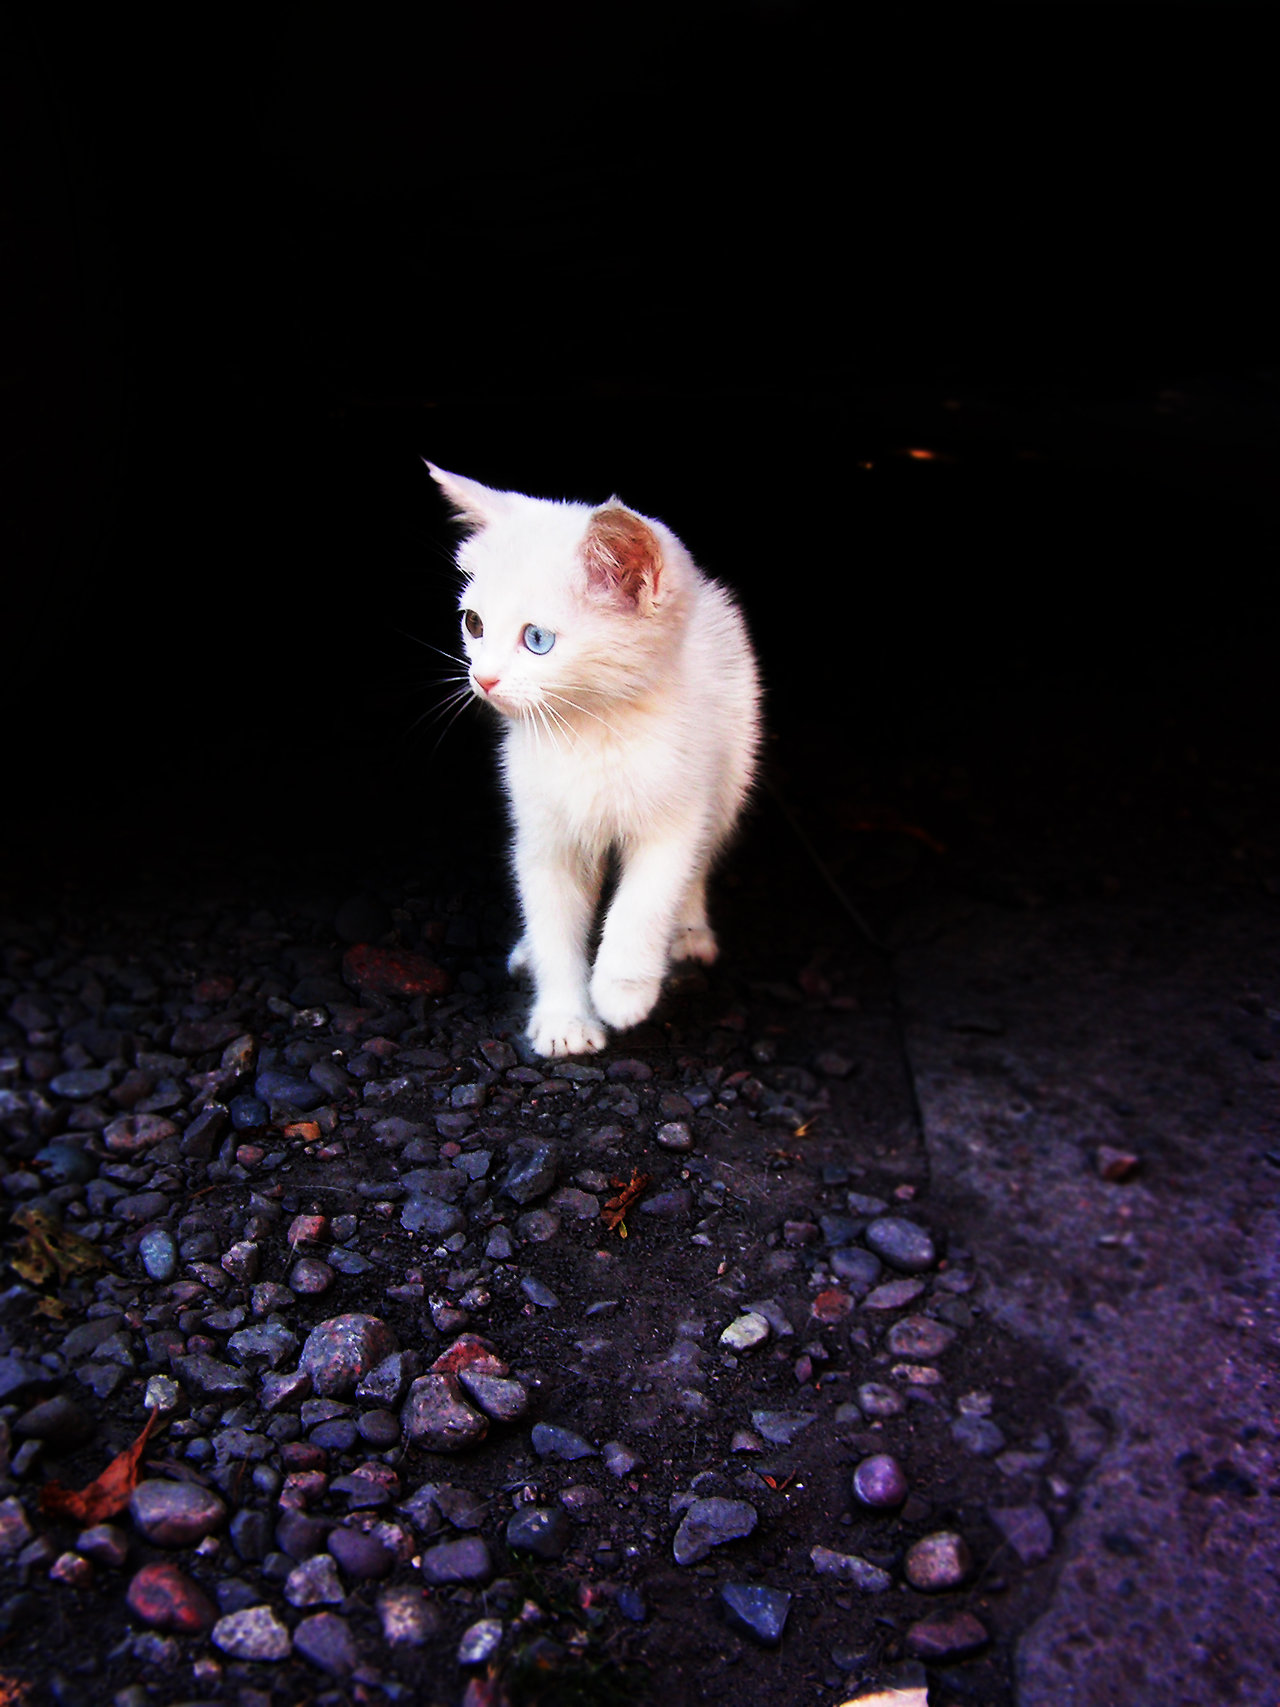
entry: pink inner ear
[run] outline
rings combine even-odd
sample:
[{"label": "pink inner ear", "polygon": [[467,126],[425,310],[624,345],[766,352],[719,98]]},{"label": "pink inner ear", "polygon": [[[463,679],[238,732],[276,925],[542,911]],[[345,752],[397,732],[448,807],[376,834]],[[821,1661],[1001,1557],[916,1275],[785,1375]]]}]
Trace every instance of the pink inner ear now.
[{"label": "pink inner ear", "polygon": [[610,587],[637,604],[645,592],[652,598],[657,594],[661,568],[661,549],[657,537],[641,518],[620,507],[609,506],[594,514],[584,544],[584,558],[592,580]]}]

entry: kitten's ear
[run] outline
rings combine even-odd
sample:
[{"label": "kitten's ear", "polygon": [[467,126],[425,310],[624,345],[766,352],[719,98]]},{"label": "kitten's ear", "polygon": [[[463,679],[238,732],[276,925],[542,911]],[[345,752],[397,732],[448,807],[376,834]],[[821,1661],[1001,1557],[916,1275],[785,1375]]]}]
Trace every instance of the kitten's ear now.
[{"label": "kitten's ear", "polygon": [[593,514],[583,545],[583,556],[591,583],[624,599],[645,614],[651,614],[657,599],[662,568],[662,549],[658,537],[643,519],[627,509],[615,498]]},{"label": "kitten's ear", "polygon": [[469,529],[477,530],[507,513],[509,494],[488,488],[476,481],[441,469],[424,459],[431,476]]}]

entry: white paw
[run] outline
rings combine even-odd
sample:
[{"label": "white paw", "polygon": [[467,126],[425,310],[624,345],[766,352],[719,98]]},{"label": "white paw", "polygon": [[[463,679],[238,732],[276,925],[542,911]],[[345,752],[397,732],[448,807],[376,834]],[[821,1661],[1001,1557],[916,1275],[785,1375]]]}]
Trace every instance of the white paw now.
[{"label": "white paw", "polygon": [[604,1028],[594,1019],[575,1014],[535,1009],[531,1017],[527,1034],[534,1049],[544,1057],[572,1056],[597,1052],[604,1047],[606,1039]]},{"label": "white paw", "polygon": [[682,928],[677,930],[672,945],[672,959],[677,960],[690,960],[711,964],[718,958],[719,950],[715,935],[708,926]]},{"label": "white paw", "polygon": [[507,965],[508,972],[513,975],[529,970],[530,964],[530,950],[527,936],[522,936],[513,948],[508,956]]},{"label": "white paw", "polygon": [[650,1014],[657,1002],[661,988],[661,979],[619,977],[597,971],[591,982],[592,1003],[596,1011],[607,1024],[618,1030],[627,1029],[640,1023]]}]

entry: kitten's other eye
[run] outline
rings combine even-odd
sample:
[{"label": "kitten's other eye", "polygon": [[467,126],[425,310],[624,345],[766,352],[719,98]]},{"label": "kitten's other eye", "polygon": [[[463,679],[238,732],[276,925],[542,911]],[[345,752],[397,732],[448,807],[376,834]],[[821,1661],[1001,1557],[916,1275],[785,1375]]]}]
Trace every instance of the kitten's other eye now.
[{"label": "kitten's other eye", "polygon": [[484,632],[482,620],[476,612],[471,610],[467,610],[462,613],[463,624],[468,634],[475,638],[481,638]]},{"label": "kitten's other eye", "polygon": [[555,644],[556,636],[554,632],[531,623],[524,628],[522,635],[523,642],[530,651],[539,655],[547,654]]}]

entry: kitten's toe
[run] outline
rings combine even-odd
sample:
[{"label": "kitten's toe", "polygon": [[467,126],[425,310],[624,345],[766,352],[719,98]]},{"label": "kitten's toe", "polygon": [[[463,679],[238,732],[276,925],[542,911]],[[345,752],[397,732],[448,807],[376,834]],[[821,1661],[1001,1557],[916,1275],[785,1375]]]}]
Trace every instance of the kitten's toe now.
[{"label": "kitten's toe", "polygon": [[584,1016],[559,1012],[534,1011],[528,1029],[528,1036],[536,1052],[545,1057],[572,1056],[597,1052],[605,1047],[606,1035],[604,1029],[597,1021]]},{"label": "kitten's toe", "polygon": [[527,937],[522,936],[515,945],[508,956],[507,967],[508,973],[514,975],[528,970],[530,966],[530,951]]},{"label": "kitten's toe", "polygon": [[718,958],[719,950],[715,935],[708,926],[683,928],[677,931],[672,946],[672,957],[676,960],[690,960],[710,964]]},{"label": "kitten's toe", "polygon": [[618,1030],[625,1030],[638,1024],[650,1015],[657,1002],[661,988],[661,978],[628,978],[597,972],[593,978],[591,986],[592,1003],[596,1011],[607,1024]]}]

